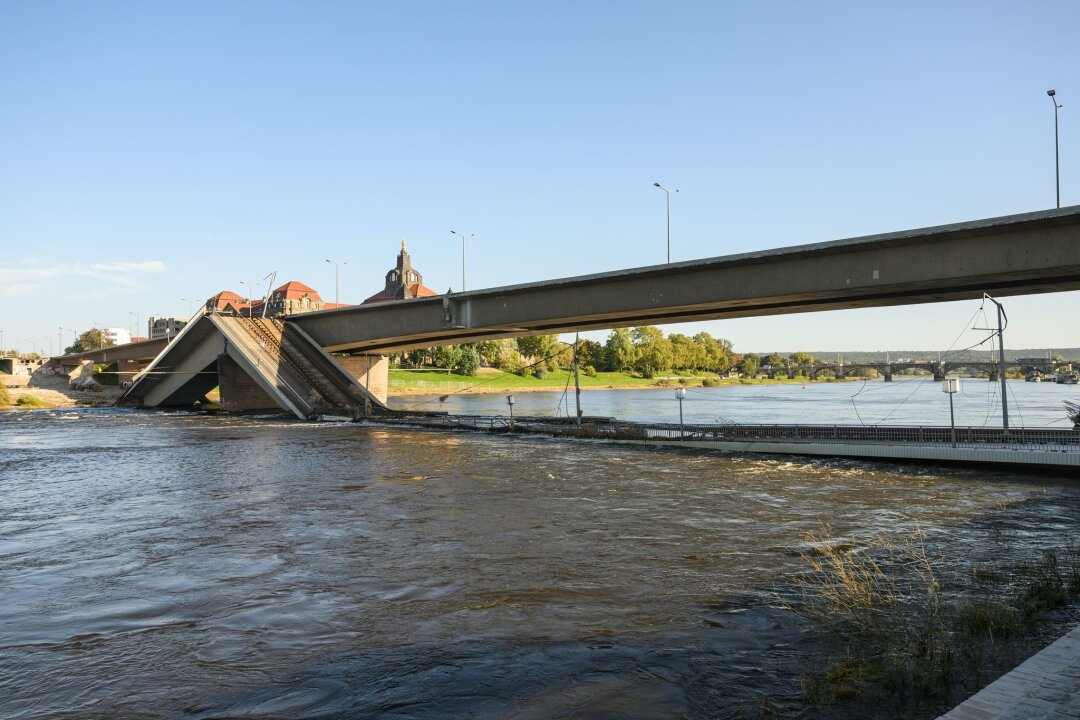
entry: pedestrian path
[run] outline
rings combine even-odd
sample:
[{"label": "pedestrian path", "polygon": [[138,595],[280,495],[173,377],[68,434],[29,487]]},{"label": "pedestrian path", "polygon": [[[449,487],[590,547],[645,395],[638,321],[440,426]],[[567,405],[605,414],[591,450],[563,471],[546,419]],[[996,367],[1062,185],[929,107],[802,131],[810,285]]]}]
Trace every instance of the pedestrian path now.
[{"label": "pedestrian path", "polygon": [[1080,625],[1061,638],[1011,671],[989,685],[949,712],[941,716],[938,720],[1049,720],[1080,719]]}]

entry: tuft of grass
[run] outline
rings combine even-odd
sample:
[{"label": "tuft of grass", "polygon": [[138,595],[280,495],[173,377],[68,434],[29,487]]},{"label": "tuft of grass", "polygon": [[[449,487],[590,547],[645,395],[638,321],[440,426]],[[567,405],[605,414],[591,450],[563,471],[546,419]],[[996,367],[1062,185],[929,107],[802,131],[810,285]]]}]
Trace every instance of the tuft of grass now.
[{"label": "tuft of grass", "polygon": [[1022,618],[1014,608],[1000,602],[978,599],[964,599],[957,604],[954,613],[955,629],[972,637],[1001,638],[1010,638],[1020,636],[1024,629]]},{"label": "tuft of grass", "polygon": [[808,705],[829,705],[839,702],[880,702],[885,696],[917,706],[946,706],[957,687],[986,676],[984,664],[999,651],[998,644],[1026,635],[1043,614],[1080,600],[1080,546],[1072,542],[1062,549],[1045,549],[1036,561],[1023,565],[979,565],[957,579],[947,594],[940,579],[945,560],[927,551],[925,534],[918,530],[895,544],[879,540],[862,547],[833,538],[828,528],[804,535],[805,549],[800,553],[808,571],[793,580],[801,598],[793,610],[815,623],[824,642],[825,656],[818,664],[826,669],[802,677],[802,701]]},{"label": "tuft of grass", "polygon": [[20,407],[27,407],[32,408],[47,407],[47,404],[38,398],[30,396],[20,396],[15,404]]},{"label": "tuft of grass", "polygon": [[11,395],[9,391],[6,386],[0,385],[0,406],[8,406],[12,404]]}]

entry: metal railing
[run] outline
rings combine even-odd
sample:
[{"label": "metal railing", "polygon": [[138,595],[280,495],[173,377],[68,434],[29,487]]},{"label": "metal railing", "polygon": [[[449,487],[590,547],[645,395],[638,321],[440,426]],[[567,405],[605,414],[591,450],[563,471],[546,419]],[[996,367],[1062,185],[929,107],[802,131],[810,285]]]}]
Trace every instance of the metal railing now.
[{"label": "metal railing", "polygon": [[[911,445],[984,449],[1001,448],[1019,448],[1080,453],[1080,431],[1071,429],[987,428],[957,427],[954,434],[950,427],[927,426],[768,425],[764,424],[685,424],[643,423],[616,421],[585,422],[578,428],[569,418],[515,417],[514,429],[517,433],[550,435],[591,439],[668,443],[674,441],[707,447],[715,443],[781,443],[790,444]],[[403,415],[390,421],[436,427],[487,432],[506,432],[510,430],[508,419],[501,416],[459,415]]]}]

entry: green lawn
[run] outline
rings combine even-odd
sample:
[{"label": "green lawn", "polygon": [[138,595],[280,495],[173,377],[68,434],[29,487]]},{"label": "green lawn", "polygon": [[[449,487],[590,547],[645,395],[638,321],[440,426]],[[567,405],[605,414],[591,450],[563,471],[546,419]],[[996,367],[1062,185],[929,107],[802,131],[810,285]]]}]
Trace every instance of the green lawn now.
[{"label": "green lawn", "polygon": [[[568,381],[573,384],[572,371],[563,370],[551,371],[545,379],[500,372],[484,372],[474,377],[464,376],[436,369],[412,369],[390,368],[389,373],[389,391],[408,389],[457,390],[474,387],[478,389],[489,388],[512,389],[516,388],[565,387]],[[632,386],[646,388],[678,385],[682,379],[688,386],[700,386],[705,378],[710,378],[721,384],[765,384],[781,382],[803,382],[803,380],[729,379],[718,379],[714,375],[670,372],[649,379],[616,372],[599,372],[594,376],[579,375],[582,388],[599,388]]]}]

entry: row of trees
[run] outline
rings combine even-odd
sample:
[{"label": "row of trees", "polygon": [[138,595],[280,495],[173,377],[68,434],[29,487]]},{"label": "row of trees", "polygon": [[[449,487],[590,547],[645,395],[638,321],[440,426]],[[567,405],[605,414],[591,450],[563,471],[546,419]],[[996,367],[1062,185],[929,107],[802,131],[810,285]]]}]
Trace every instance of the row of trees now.
[{"label": "row of trees", "polygon": [[785,357],[776,352],[766,355],[754,353],[748,353],[741,356],[736,364],[737,371],[746,377],[754,377],[761,371],[772,369],[776,370],[815,364],[817,362],[815,358],[806,352],[798,351]]},{"label": "row of trees", "polygon": [[[644,326],[630,329],[622,328],[611,331],[605,343],[582,339],[577,346],[579,367],[587,374],[603,371],[632,372],[649,378],[664,370],[691,371],[722,373],[733,367],[735,356],[730,341],[703,332],[691,337],[676,333],[666,336],[656,327]],[[573,346],[562,342],[554,335],[537,335],[508,340],[495,340],[476,343],[416,350],[394,355],[392,361],[404,367],[419,367],[432,366],[465,375],[475,375],[481,366],[493,367],[508,372],[542,375],[559,367],[571,367],[573,360]]]}]

